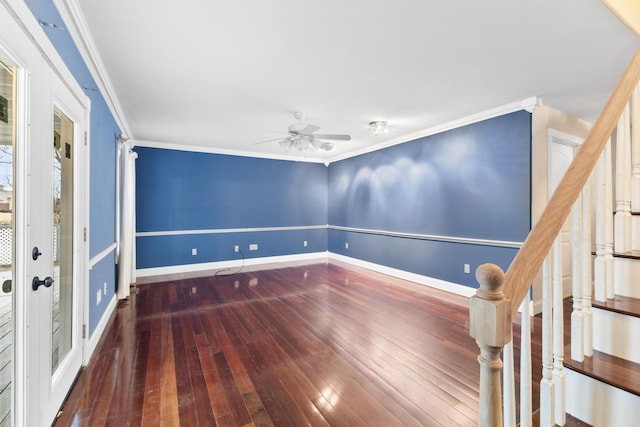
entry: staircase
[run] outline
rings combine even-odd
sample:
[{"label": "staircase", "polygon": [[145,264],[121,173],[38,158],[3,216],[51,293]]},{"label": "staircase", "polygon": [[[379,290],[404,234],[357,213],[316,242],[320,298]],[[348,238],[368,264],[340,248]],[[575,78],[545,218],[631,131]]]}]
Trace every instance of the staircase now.
[{"label": "staircase", "polygon": [[[567,369],[567,412],[593,426],[616,426],[637,425],[640,418],[640,365],[637,361],[640,332],[640,299],[619,296],[614,299],[603,302],[594,301],[593,307],[594,323],[594,352],[592,357],[586,357],[582,363],[569,358],[564,364]],[[635,260],[640,264],[640,259]]]},{"label": "staircase", "polygon": [[[540,407],[534,418],[541,426],[568,425],[617,426],[640,426],[640,214],[640,160],[640,50],[638,50],[593,128],[557,188],[545,210],[505,274],[496,265],[484,264],[476,272],[480,287],[470,303],[470,333],[480,348],[480,426],[533,426],[532,401],[532,371],[542,372],[540,383]],[[542,366],[532,366],[529,315],[531,285],[541,275],[542,298]],[[562,225],[568,217],[572,217],[572,298],[568,307],[563,300],[562,272],[563,262],[559,235]],[[520,373],[514,374],[512,325],[519,308],[522,312],[520,340]],[[520,389],[519,404],[516,403],[515,389]]]}]

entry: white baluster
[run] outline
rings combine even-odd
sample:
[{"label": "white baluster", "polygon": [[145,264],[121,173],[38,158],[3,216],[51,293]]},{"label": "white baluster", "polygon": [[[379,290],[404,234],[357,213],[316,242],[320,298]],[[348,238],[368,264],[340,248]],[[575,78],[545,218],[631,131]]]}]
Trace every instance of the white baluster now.
[{"label": "white baluster", "polygon": [[531,359],[531,329],[530,306],[530,292],[528,292],[522,304],[521,331],[520,371],[520,427],[532,427],[532,382]]},{"label": "white baluster", "polygon": [[503,353],[503,416],[504,426],[510,426],[515,427],[516,423],[515,385],[514,364],[513,339],[504,346]]},{"label": "white baluster", "polygon": [[628,104],[618,122],[616,137],[616,174],[615,189],[616,203],[614,241],[614,249],[616,253],[628,252],[631,248],[631,234],[630,230],[631,218],[631,203],[630,162],[631,154],[629,121],[629,107]]},{"label": "white baluster", "polygon": [[592,301],[592,290],[593,286],[592,275],[591,222],[592,215],[591,206],[591,183],[593,179],[593,174],[585,186],[583,190],[582,200],[583,204],[583,226],[582,230],[583,248],[582,279],[582,306],[584,339],[583,340],[583,352],[584,356],[593,356],[593,336]]},{"label": "white baluster", "polygon": [[607,292],[606,287],[607,283],[606,264],[605,256],[606,254],[606,239],[607,205],[606,200],[607,196],[606,185],[606,174],[605,170],[606,166],[604,151],[598,159],[596,169],[596,222],[595,226],[596,236],[595,242],[596,250],[596,258],[594,262],[594,281],[595,299],[599,301],[606,301],[607,297]]},{"label": "white baluster", "polygon": [[563,364],[564,354],[564,330],[563,307],[562,259],[562,245],[560,237],[557,237],[554,243],[553,274],[553,378],[555,390],[555,413],[554,420],[557,425],[564,426],[566,421],[565,400],[565,376]]},{"label": "white baluster", "polygon": [[572,291],[573,309],[571,315],[571,359],[581,362],[584,360],[583,343],[584,332],[582,307],[583,301],[582,293],[583,283],[583,267],[582,265],[584,253],[583,248],[583,217],[583,203],[582,196],[579,196],[573,207],[573,216],[572,239],[573,248],[572,259]]},{"label": "white baluster", "polygon": [[605,175],[605,186],[606,190],[605,201],[605,214],[606,218],[605,225],[605,280],[606,298],[611,299],[615,298],[614,277],[614,260],[613,256],[614,242],[613,196],[613,169],[611,140],[609,139],[604,151]]},{"label": "white baluster", "polygon": [[553,379],[553,339],[552,316],[553,309],[552,304],[552,262],[554,250],[552,247],[549,256],[543,261],[542,286],[542,376],[540,386],[540,427],[549,427],[554,425],[554,415],[555,389]]},{"label": "white baluster", "polygon": [[[634,214],[640,212],[640,84],[635,89],[631,99],[631,151],[632,155],[631,174],[631,210]],[[640,229],[634,229],[634,223],[632,223],[632,241],[631,245],[633,250],[640,250]]]}]

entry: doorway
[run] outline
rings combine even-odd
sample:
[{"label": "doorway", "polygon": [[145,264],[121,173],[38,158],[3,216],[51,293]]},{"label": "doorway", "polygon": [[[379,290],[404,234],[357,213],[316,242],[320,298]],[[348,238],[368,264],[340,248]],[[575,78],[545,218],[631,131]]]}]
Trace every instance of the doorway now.
[{"label": "doorway", "polygon": [[[554,130],[549,128],[548,133],[548,162],[549,166],[548,171],[548,199],[550,199],[573,159],[583,140],[579,137]],[[562,226],[560,234],[562,253],[562,271],[563,297],[569,297],[572,293],[572,233],[573,227],[571,214]]]},{"label": "doorway", "polygon": [[40,426],[52,423],[81,366],[84,341],[81,328],[85,320],[85,294],[81,284],[85,284],[88,254],[84,238],[87,220],[86,208],[88,199],[83,195],[88,170],[85,145],[88,122],[89,100],[75,82],[71,82],[48,61],[9,13],[0,5],[0,136],[0,426]]}]

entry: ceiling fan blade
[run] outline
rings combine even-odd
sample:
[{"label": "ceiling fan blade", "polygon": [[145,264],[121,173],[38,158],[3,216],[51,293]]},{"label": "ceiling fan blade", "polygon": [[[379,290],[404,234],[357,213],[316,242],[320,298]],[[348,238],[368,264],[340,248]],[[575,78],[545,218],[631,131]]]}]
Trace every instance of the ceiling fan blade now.
[{"label": "ceiling fan blade", "polygon": [[321,139],[342,140],[347,140],[345,141],[351,140],[351,139],[350,135],[342,134],[314,134],[313,137],[317,139]]},{"label": "ceiling fan blade", "polygon": [[303,129],[299,131],[300,134],[304,134],[306,135],[311,134],[320,128],[320,127],[313,125],[309,125],[308,123]]},{"label": "ceiling fan blade", "polygon": [[278,141],[283,139],[287,139],[281,136],[281,137],[273,139],[266,140],[253,143],[253,145],[257,145],[266,143],[271,142]]}]

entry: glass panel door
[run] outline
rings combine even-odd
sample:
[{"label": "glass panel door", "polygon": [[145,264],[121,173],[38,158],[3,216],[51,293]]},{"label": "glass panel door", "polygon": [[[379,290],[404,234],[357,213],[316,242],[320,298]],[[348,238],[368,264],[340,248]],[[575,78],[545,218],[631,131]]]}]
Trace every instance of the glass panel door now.
[{"label": "glass panel door", "polygon": [[[82,92],[74,93],[48,65],[43,63],[44,84],[43,93],[38,99],[42,101],[42,124],[41,133],[29,141],[30,192],[28,198],[30,216],[28,248],[39,247],[42,254],[33,264],[33,282],[29,293],[29,318],[33,325],[37,325],[38,331],[29,335],[38,336],[37,343],[30,343],[29,354],[31,370],[40,372],[36,382],[30,378],[38,398],[38,417],[32,417],[32,425],[49,425],[55,417],[81,366],[83,345],[82,333],[83,313],[81,288],[78,284],[79,277],[87,278],[83,274],[86,258],[83,236],[83,210],[78,209],[80,190],[78,186],[82,181],[84,151],[79,139],[84,132],[87,115],[82,101],[89,102]],[[39,350],[37,356],[31,352],[36,346]]]},{"label": "glass panel door", "polygon": [[14,188],[15,107],[16,69],[7,59],[0,56],[0,427],[11,425],[13,402],[13,389],[12,384],[14,380],[13,357],[14,352],[13,315],[14,300],[13,285],[15,281],[14,272],[14,214],[13,210]]},{"label": "glass panel door", "polygon": [[88,216],[87,195],[83,177],[88,175],[88,157],[82,139],[88,126],[89,100],[65,70],[55,70],[21,25],[8,2],[0,1],[0,426],[37,427],[51,425],[81,366],[83,349],[84,285],[88,283],[88,248],[83,238]]}]

